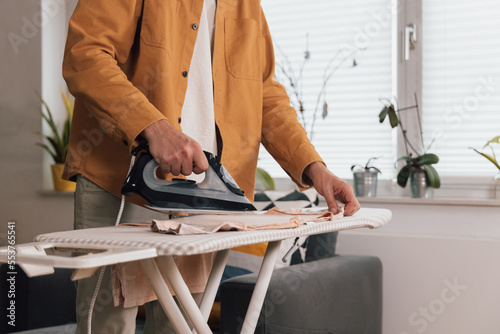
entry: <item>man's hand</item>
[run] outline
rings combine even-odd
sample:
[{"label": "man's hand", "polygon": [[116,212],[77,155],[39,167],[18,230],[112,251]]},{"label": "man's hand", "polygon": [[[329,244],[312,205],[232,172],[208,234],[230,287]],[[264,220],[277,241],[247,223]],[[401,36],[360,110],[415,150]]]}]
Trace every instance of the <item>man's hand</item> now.
[{"label": "man's hand", "polygon": [[199,174],[203,173],[208,167],[208,162],[204,153],[198,143],[172,126],[168,120],[164,119],[155,122],[145,128],[141,134],[148,142],[150,152],[159,165],[162,171],[167,174],[170,173],[176,176],[180,174],[187,175],[192,173]]},{"label": "man's hand", "polygon": [[324,197],[330,210],[335,214],[338,210],[338,206],[336,200],[345,204],[344,213],[347,216],[351,216],[360,209],[360,205],[355,196],[352,186],[347,182],[339,178],[332,173],[320,162],[314,162],[305,169],[304,173],[311,181],[317,192]]}]

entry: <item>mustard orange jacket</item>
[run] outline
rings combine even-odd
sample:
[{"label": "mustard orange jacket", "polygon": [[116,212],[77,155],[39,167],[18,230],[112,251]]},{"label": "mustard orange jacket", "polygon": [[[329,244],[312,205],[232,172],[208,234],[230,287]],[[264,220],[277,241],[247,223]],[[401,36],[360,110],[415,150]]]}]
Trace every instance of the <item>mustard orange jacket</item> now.
[{"label": "mustard orange jacket", "polygon": [[[140,133],[153,122],[166,118],[178,129],[182,129],[181,111],[186,91],[191,59],[197,35],[197,26],[202,10],[202,0],[87,0],[79,2],[70,21],[63,65],[63,75],[71,92],[75,97],[75,108],[64,178],[71,179],[79,172],[108,191],[118,196],[130,163],[130,152],[140,141]],[[222,142],[219,148],[223,164],[248,197],[252,201],[260,142],[299,186],[304,187],[302,175],[307,165],[321,159],[308,139],[283,88],[274,78],[274,54],[270,34],[259,0],[218,0],[214,38],[213,67],[215,118]]]}]

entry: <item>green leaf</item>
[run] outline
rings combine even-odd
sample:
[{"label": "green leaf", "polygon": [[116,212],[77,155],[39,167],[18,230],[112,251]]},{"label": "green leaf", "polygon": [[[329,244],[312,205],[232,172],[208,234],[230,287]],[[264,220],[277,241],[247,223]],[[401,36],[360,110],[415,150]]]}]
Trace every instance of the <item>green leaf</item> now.
[{"label": "green leaf", "polygon": [[426,173],[426,181],[428,186],[434,188],[440,188],[440,178],[437,172],[434,167],[428,164],[427,164],[422,166],[422,167]]},{"label": "green leaf", "polygon": [[45,101],[40,94],[41,93],[37,93],[38,96],[41,102],[43,107],[45,107],[45,108],[47,112],[47,116],[41,109],[40,113],[41,111],[42,116],[48,124],[56,140],[60,142],[60,138],[58,130],[56,125],[53,119],[52,113],[49,107]]},{"label": "green leaf", "polygon": [[370,162],[373,160],[375,160],[379,158],[377,157],[371,157],[367,162],[365,166],[365,169],[368,169],[369,167]]},{"label": "green leaf", "polygon": [[275,188],[274,180],[273,179],[270,175],[271,174],[267,173],[264,169],[258,167],[257,170],[256,178],[259,180],[266,190],[274,190]]},{"label": "green leaf", "polygon": [[51,155],[54,160],[55,162],[56,160],[56,156],[50,148],[51,147],[49,147],[45,144],[39,143],[37,143],[35,144],[43,148]]},{"label": "green leaf", "polygon": [[69,119],[72,119],[74,106],[74,101],[70,98],[71,97],[67,94],[62,90],[61,89],[61,94]]},{"label": "green leaf", "polygon": [[430,153],[426,154],[424,154],[418,157],[417,163],[420,165],[424,165],[435,164],[439,162],[439,159],[437,155]]},{"label": "green leaf", "polygon": [[492,143],[500,143],[500,136],[497,136],[487,142],[483,147],[484,148],[491,144]]},{"label": "green leaf", "polygon": [[42,105],[40,112],[44,121],[47,123],[51,131],[51,135],[45,135],[44,138],[48,141],[50,145],[39,145],[50,153],[56,163],[64,163],[66,159],[67,151],[69,143],[69,136],[71,128],[71,124],[73,113],[74,103],[70,95],[61,91],[61,95],[66,109],[66,119],[61,130],[58,129],[54,120],[51,110],[38,91],[36,93],[40,100]]},{"label": "green leaf", "polygon": [[379,116],[379,122],[382,123],[385,119],[390,109],[388,106],[384,106],[384,107],[380,113]]},{"label": "green leaf", "polygon": [[48,136],[44,136],[45,139],[49,142],[52,147],[54,152],[57,154],[58,149],[59,151],[59,146],[55,139],[52,137]]},{"label": "green leaf", "polygon": [[491,161],[500,171],[500,166],[494,157],[491,156],[487,154],[480,152],[477,150],[473,148],[472,148],[474,151]]},{"label": "green leaf", "polygon": [[392,128],[394,128],[398,126],[398,118],[395,110],[393,106],[389,107],[389,112],[388,112],[390,124]]},{"label": "green leaf", "polygon": [[69,143],[69,138],[71,126],[71,119],[69,118],[67,118],[65,123],[64,126],[62,135],[62,144],[67,147]]},{"label": "green leaf", "polygon": [[[69,144],[69,139],[72,119],[74,107],[74,102],[69,95],[65,94],[65,92],[61,90],[61,95],[63,99],[66,110],[67,115],[62,132],[62,143],[66,148]],[[64,152],[63,157],[65,160],[66,155]]]},{"label": "green leaf", "polygon": [[47,136],[44,137],[49,141],[49,143],[52,145],[54,154],[54,159],[55,163],[65,163],[63,155],[64,145],[61,144],[61,142],[57,142],[54,138]]},{"label": "green leaf", "polygon": [[399,160],[397,161],[404,160],[407,162],[411,162],[415,159],[409,156],[404,156],[397,159]]},{"label": "green leaf", "polygon": [[351,171],[355,170],[353,169],[357,167],[361,170],[362,170],[365,168],[361,166],[362,165],[356,164],[351,166]]},{"label": "green leaf", "polygon": [[397,176],[397,182],[402,188],[406,187],[407,182],[410,175],[411,169],[410,165],[405,165],[399,172]]},{"label": "green leaf", "polygon": [[[41,114],[44,120],[46,121],[50,128],[54,136],[55,137],[57,138],[58,136],[58,131],[56,126],[50,113],[50,110],[48,116],[44,113],[41,110]],[[57,140],[59,139],[55,139]]]}]

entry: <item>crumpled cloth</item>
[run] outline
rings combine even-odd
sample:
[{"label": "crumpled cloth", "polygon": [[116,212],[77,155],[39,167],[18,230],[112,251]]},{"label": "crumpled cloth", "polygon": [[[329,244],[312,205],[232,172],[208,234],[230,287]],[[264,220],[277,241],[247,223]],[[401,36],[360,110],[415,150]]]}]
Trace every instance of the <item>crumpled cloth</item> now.
[{"label": "crumpled cloth", "polygon": [[[116,264],[111,266],[111,278],[113,294],[113,301],[115,306],[122,304],[124,308],[144,305],[142,304],[158,299],[153,290],[147,277],[139,261],[128,262]],[[207,253],[188,256],[174,257],[174,260],[181,272],[181,274],[191,293],[199,293],[204,292],[213,263],[215,257],[215,253]],[[167,285],[172,295],[174,295],[172,288],[167,281]],[[165,281],[165,276],[162,274]]]},{"label": "crumpled cloth", "polygon": [[[176,219],[166,220],[154,220],[149,224],[123,224],[138,226],[150,226],[151,230],[155,232],[179,235],[204,234],[228,231],[243,231],[273,229],[287,229],[296,228],[306,223],[315,222],[331,221],[343,217],[343,207],[339,207],[339,212],[335,214],[327,210],[289,209],[283,210],[275,207],[262,215],[283,215],[283,222],[268,224],[258,224],[252,225],[235,221],[208,223],[201,225],[188,224]],[[157,298],[149,283],[148,279],[138,261],[114,264],[111,269],[111,277],[113,289],[113,299],[115,307],[121,304],[125,307],[138,306]],[[181,273],[191,293],[198,293],[204,291],[213,262],[215,253],[175,257],[174,259],[178,267],[184,269]],[[171,293],[174,294],[169,284],[167,283]]]},{"label": "crumpled cloth", "polygon": [[245,223],[233,221],[210,223],[205,223],[201,225],[186,224],[181,221],[171,220],[153,220],[151,227],[152,231],[161,233],[179,235],[206,234],[225,231],[247,231],[256,230],[279,229],[289,229],[298,227],[306,223],[312,222],[331,221],[343,217],[343,207],[340,208],[338,213],[334,215],[331,211],[325,210],[319,211],[315,210],[299,209],[288,209],[284,210],[274,207],[262,215],[295,215],[290,219],[284,216],[284,221],[279,223],[249,225]]}]

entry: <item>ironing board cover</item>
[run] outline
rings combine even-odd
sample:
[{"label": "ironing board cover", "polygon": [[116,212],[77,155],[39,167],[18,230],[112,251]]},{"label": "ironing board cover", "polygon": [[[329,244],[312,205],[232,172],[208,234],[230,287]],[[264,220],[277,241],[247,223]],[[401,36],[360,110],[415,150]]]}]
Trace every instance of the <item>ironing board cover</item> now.
[{"label": "ironing board cover", "polygon": [[[294,229],[274,230],[238,231],[223,232],[210,234],[179,236],[161,234],[153,232],[149,228],[130,226],[118,226],[59,232],[39,235],[35,240],[39,242],[58,243],[68,244],[74,247],[121,247],[156,248],[158,256],[172,255],[177,256],[200,254],[251,244],[286,239],[300,236],[360,228],[379,228],[388,222],[392,217],[391,211],[384,209],[376,209],[362,208],[354,216],[346,217],[333,221],[315,223],[308,225],[303,225]],[[233,221],[243,222],[250,225],[255,224],[272,223],[275,217],[258,215],[201,215],[181,219],[198,224],[208,220]]]}]

